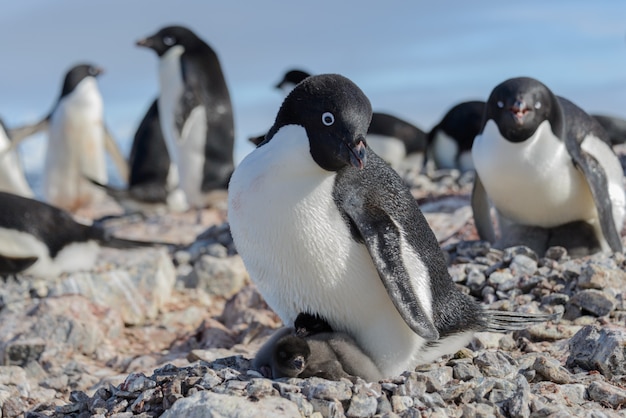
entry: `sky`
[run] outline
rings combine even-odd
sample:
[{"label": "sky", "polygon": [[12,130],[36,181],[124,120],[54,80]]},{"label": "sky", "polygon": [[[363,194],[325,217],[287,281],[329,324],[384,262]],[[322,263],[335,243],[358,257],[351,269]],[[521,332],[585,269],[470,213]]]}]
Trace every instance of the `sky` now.
[{"label": "sky", "polygon": [[[235,116],[236,141],[235,158],[237,162],[253,149],[246,138],[264,133],[272,124],[284,95],[273,87],[288,69],[300,68],[312,73],[339,73],[353,80],[369,97],[374,110],[394,114],[428,132],[451,106],[463,100],[486,99],[494,86],[511,77],[526,76],[537,78],[559,95],[568,98],[587,111],[626,117],[626,2],[619,0],[589,0],[507,2],[499,0],[467,1],[388,0],[384,2],[323,0],[304,2],[281,0],[251,1],[176,0],[23,0],[0,5],[0,116],[9,127],[35,122],[50,111],[60,93],[64,73],[76,63],[91,62],[106,69],[98,81],[103,98],[105,122],[127,156],[136,127],[158,92],[157,57],[152,51],[135,46],[135,41],[173,23],[189,27],[218,53],[231,95]],[[36,178],[42,167],[46,144],[45,135],[37,135],[19,147],[30,180]]]}]

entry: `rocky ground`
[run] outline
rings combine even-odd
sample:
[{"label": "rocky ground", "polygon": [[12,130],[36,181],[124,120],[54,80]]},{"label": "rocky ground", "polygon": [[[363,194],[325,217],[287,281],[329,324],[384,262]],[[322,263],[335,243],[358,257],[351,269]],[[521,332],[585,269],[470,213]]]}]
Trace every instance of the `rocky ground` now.
[{"label": "rocky ground", "polygon": [[[449,258],[451,276],[460,287],[494,309],[562,313],[562,320],[511,334],[479,333],[467,348],[442,360],[379,382],[332,382],[317,378],[268,380],[250,368],[250,359],[268,335],[282,324],[255,290],[231,241],[224,207],[203,212],[199,223],[195,213],[142,220],[109,221],[105,224],[120,236],[180,243],[177,249],[104,250],[94,271],[63,276],[50,282],[24,277],[8,278],[0,290],[0,395],[1,417],[244,417],[251,416],[294,417],[396,417],[528,417],[626,417],[626,279],[624,254],[603,254],[572,260],[562,248],[554,248],[540,256],[521,246],[499,251],[477,240],[469,206],[471,177],[452,172],[437,172],[428,176],[406,173],[416,197]],[[82,215],[88,217],[104,214],[110,206]]]}]

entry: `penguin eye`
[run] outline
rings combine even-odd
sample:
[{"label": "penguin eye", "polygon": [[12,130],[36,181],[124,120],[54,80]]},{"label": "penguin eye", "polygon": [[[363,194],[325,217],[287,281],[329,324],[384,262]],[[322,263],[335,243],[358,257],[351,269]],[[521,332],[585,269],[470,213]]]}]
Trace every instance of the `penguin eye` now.
[{"label": "penguin eye", "polygon": [[541,102],[537,101],[539,102],[536,102],[534,106],[536,110],[537,109],[540,109],[542,105],[541,106]]},{"label": "penguin eye", "polygon": [[335,119],[334,115],[330,112],[326,112],[322,114],[322,123],[326,126],[330,126],[334,123]]},{"label": "penguin eye", "polygon": [[504,107],[504,103],[501,101],[497,101],[497,103],[496,103],[498,107],[498,108],[502,108]]},{"label": "penguin eye", "polygon": [[163,39],[163,43],[167,46],[171,46],[175,44],[176,40],[173,36],[164,36]]}]

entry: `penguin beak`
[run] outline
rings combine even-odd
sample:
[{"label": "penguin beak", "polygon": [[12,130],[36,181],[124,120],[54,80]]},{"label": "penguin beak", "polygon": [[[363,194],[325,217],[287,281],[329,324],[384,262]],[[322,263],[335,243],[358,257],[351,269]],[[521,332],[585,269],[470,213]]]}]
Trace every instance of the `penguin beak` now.
[{"label": "penguin beak", "polygon": [[521,125],[523,124],[523,120],[525,116],[530,110],[526,103],[522,100],[516,100],[510,109],[517,124]]},{"label": "penguin beak", "polygon": [[304,368],[305,361],[303,356],[297,356],[293,359],[292,364],[294,369],[299,370],[303,370]]},{"label": "penguin beak", "polygon": [[366,147],[365,140],[363,136],[358,136],[356,140],[350,143],[345,144],[348,149],[349,153],[349,161],[352,166],[359,169],[363,169],[366,163]]},{"label": "penguin beak", "polygon": [[136,40],[136,45],[142,47],[151,48],[152,46],[152,41],[150,37],[146,38],[144,38],[137,41]]}]

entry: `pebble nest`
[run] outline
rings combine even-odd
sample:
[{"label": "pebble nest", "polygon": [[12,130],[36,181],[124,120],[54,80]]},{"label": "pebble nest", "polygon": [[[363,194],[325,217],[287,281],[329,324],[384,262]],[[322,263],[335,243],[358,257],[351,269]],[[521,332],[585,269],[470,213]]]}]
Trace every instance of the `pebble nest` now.
[{"label": "pebble nest", "polygon": [[[237,416],[372,417],[626,417],[626,258],[624,254],[600,254],[572,260],[564,248],[554,247],[539,256],[525,246],[497,250],[476,238],[471,219],[467,219],[453,231],[441,231],[442,248],[448,258],[451,277],[462,290],[480,300],[489,308],[511,311],[560,313],[561,319],[513,333],[478,333],[468,347],[438,361],[378,382],[328,381],[320,378],[267,380],[250,367],[254,351],[216,350],[209,343],[189,353],[189,365],[166,364],[148,373],[129,373],[121,384],[96,385],[92,389],[72,391],[64,404],[41,403],[24,413],[25,417],[208,417]],[[456,172],[437,173],[429,176],[407,172],[407,178],[419,203],[431,213],[466,210],[471,179]],[[220,237],[210,245],[225,258],[233,257],[234,248],[226,237],[226,224],[218,228]],[[242,343],[252,345],[253,335],[264,335],[255,340],[256,348],[267,337],[258,328]],[[254,307],[233,303],[241,316],[253,316]],[[183,259],[193,259],[197,246],[188,255],[177,255]],[[247,285],[242,292],[255,293],[254,285]],[[12,416],[5,401],[2,416]],[[250,331],[255,319],[243,320]]]}]

